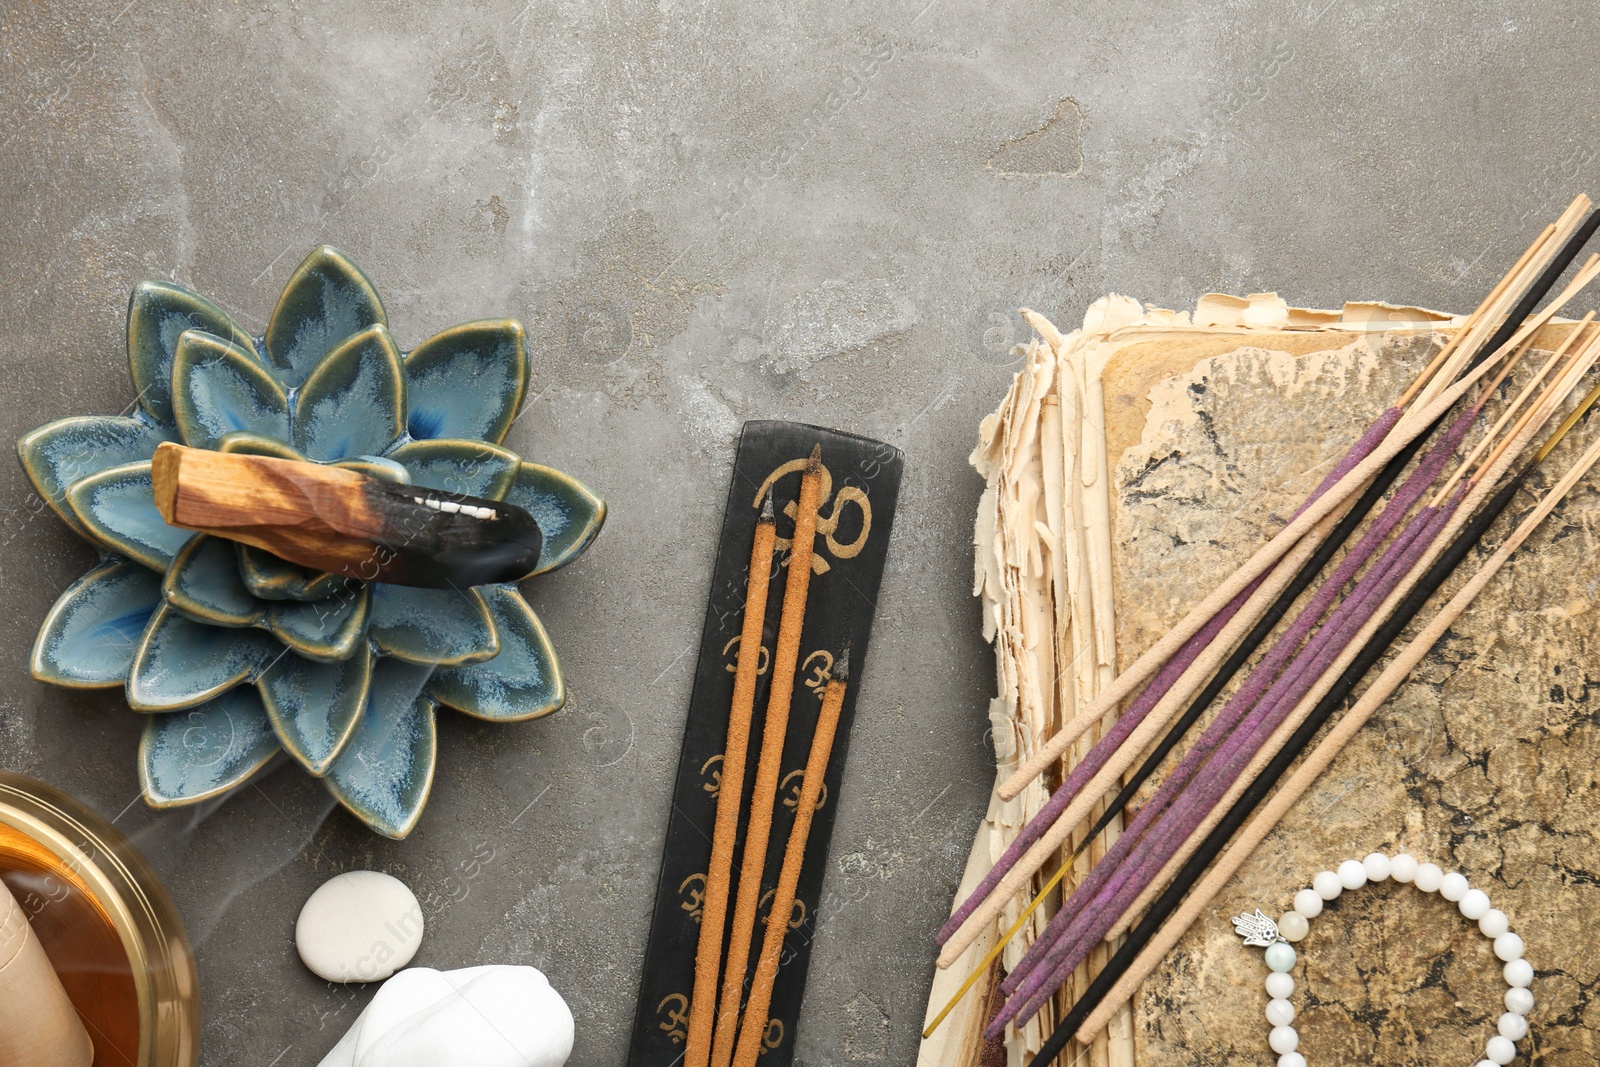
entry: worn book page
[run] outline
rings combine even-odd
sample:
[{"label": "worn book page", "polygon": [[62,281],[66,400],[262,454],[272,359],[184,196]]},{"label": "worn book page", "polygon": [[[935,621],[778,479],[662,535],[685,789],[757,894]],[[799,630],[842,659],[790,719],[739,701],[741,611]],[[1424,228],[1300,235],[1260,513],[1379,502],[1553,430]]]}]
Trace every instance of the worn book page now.
[{"label": "worn book page", "polygon": [[[1037,332],[1010,394],[983,426],[973,463],[989,482],[977,519],[977,587],[997,661],[997,694],[990,711],[1001,778],[1036,746],[1275,531],[1369,421],[1392,402],[1460,320],[1415,308],[1353,303],[1338,311],[1293,310],[1273,294],[1205,298],[1192,314],[1166,312],[1115,296],[1094,303],[1082,328],[1064,336],[1044,319],[1024,313]],[[1215,923],[1191,931],[1106,1038],[1068,1058],[1087,1063],[1207,1061],[1253,1063],[1268,1059],[1260,956],[1240,950],[1226,916],[1258,905],[1275,916],[1313,873],[1343,858],[1404,845],[1463,871],[1492,894],[1506,845],[1483,827],[1513,824],[1530,865],[1594,819],[1593,792],[1544,831],[1548,815],[1505,812],[1508,788],[1532,800],[1535,759],[1576,760],[1593,729],[1567,713],[1560,741],[1542,736],[1556,691],[1567,710],[1588,700],[1583,671],[1589,632],[1571,622],[1589,603],[1572,561],[1544,561],[1568,515],[1586,532],[1594,496],[1585,489],[1558,515],[1468,613],[1452,638],[1387,706],[1218,900]],[[1300,1026],[1305,1047],[1342,1060],[1376,1052],[1405,1057],[1420,1049],[1466,1057],[1481,1049],[1501,1008],[1486,941],[1441,902],[1375,890],[1313,923]],[[967,1067],[986,1055],[980,1034],[1000,972],[989,975],[922,1049],[921,1067]],[[1099,732],[1078,744],[1055,776],[1006,804],[994,800],[975,843],[964,894]],[[1103,959],[1102,953],[1034,1024],[1015,1031],[982,1062],[1024,1064],[1073,995]],[[1018,900],[964,961],[937,977],[930,1018],[1023,906]],[[1543,974],[1536,933],[1518,915],[1549,915],[1554,899],[1533,897],[1511,916]],[[1531,606],[1507,593],[1518,573],[1536,572],[1552,603]],[[1357,960],[1410,961],[1393,983],[1356,974]],[[1049,918],[1043,907],[1000,960],[1012,965]],[[1490,759],[1488,746],[1507,716],[1518,720],[1514,744]],[[1585,828],[1574,872],[1592,870],[1599,850]],[[1429,955],[1405,928],[1423,922],[1443,948]],[[1541,674],[1514,667],[1508,633]],[[1470,705],[1443,711],[1442,695],[1456,690]],[[1542,348],[1558,343],[1566,327],[1552,326],[1537,341]],[[1453,747],[1470,724],[1478,748]],[[1591,983],[1600,959],[1579,968]],[[1517,890],[1507,881],[1500,894],[1514,904]],[[1469,703],[1492,691],[1499,704]]]}]

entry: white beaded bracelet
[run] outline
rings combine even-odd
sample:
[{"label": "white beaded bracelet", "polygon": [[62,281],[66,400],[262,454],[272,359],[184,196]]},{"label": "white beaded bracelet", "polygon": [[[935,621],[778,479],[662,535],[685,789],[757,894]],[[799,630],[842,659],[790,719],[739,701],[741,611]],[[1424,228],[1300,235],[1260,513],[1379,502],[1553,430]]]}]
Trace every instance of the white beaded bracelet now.
[{"label": "white beaded bracelet", "polygon": [[1485,892],[1471,888],[1461,873],[1445,873],[1433,863],[1420,863],[1406,852],[1390,857],[1375,852],[1362,860],[1345,860],[1334,871],[1322,871],[1313,878],[1311,887],[1296,892],[1291,909],[1275,923],[1258,908],[1253,914],[1233,917],[1234,928],[1247,944],[1265,948],[1265,961],[1270,971],[1265,982],[1269,1000],[1265,1015],[1271,1027],[1268,1044],[1278,1056],[1277,1067],[1306,1067],[1306,1058],[1298,1051],[1299,1035],[1292,1025],[1296,1011],[1289,999],[1296,985],[1290,974],[1298,957],[1293,945],[1309,933],[1309,920],[1321,914],[1325,902],[1335,900],[1345,890],[1387,880],[1413,884],[1424,892],[1436,892],[1456,905],[1465,918],[1475,921],[1483,934],[1493,940],[1495,954],[1505,964],[1503,973],[1509,987],[1504,1000],[1506,1011],[1498,1020],[1498,1033],[1487,1041],[1485,1056],[1475,1067],[1494,1067],[1510,1063],[1516,1055],[1515,1043],[1528,1034],[1527,1015],[1535,1005],[1530,986],[1535,971],[1523,957],[1523,938],[1510,931],[1506,913],[1494,908]]}]

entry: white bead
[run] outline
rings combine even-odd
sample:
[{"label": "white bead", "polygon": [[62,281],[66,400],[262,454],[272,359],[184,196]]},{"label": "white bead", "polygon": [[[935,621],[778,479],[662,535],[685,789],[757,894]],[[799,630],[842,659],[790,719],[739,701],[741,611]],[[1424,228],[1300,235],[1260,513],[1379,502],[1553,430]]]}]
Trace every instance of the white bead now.
[{"label": "white bead", "polygon": [[1293,908],[1295,912],[1308,919],[1314,918],[1321,914],[1324,906],[1323,898],[1315,889],[1307,888],[1297,892],[1293,900]]},{"label": "white bead", "polygon": [[1392,862],[1389,857],[1381,853],[1374,852],[1365,857],[1362,863],[1365,869],[1369,881],[1376,883],[1385,881],[1391,876]]},{"label": "white bead", "polygon": [[1525,947],[1522,938],[1514,932],[1507,932],[1494,939],[1494,951],[1497,957],[1503,961],[1509,962],[1521,958]]},{"label": "white bead", "polygon": [[1288,1026],[1292,1023],[1295,1017],[1295,1008],[1287,999],[1273,999],[1268,1002],[1265,1013],[1267,1020],[1273,1027]]},{"label": "white bead", "polygon": [[1332,871],[1321,871],[1313,878],[1312,887],[1323,900],[1328,901],[1336,899],[1343,890],[1343,885],[1338,875]]},{"label": "white bead", "polygon": [[1346,860],[1341,863],[1337,870],[1337,875],[1343,888],[1348,889],[1359,889],[1367,883],[1367,875],[1364,865],[1358,860]]},{"label": "white bead", "polygon": [[1289,945],[1282,942],[1276,942],[1267,948],[1264,955],[1265,961],[1271,971],[1282,973],[1286,973],[1294,967],[1297,958],[1295,950]]},{"label": "white bead", "polygon": [[1278,922],[1278,930],[1281,937],[1290,942],[1298,942],[1304,939],[1309,931],[1309,923],[1306,917],[1295,911],[1289,911],[1282,916]]},{"label": "white bead", "polygon": [[1442,876],[1441,884],[1439,890],[1441,896],[1445,899],[1452,902],[1458,902],[1466,895],[1470,887],[1466,877],[1458,872],[1451,872]]},{"label": "white bead", "polygon": [[1514,987],[1507,990],[1504,1000],[1507,1010],[1521,1016],[1527,1016],[1533,1009],[1536,1000],[1530,990],[1522,987]]},{"label": "white bead", "polygon": [[1302,1054],[1295,1052],[1290,1052],[1279,1057],[1277,1061],[1277,1067],[1307,1067],[1307,1062]]},{"label": "white bead", "polygon": [[1527,988],[1535,976],[1532,966],[1527,960],[1518,958],[1507,962],[1503,970],[1503,976],[1508,985],[1514,988]]},{"label": "white bead", "polygon": [[1400,853],[1392,858],[1390,873],[1392,878],[1401,883],[1409,883],[1413,881],[1417,873],[1419,864],[1415,857],[1407,853]]},{"label": "white bead", "polygon": [[1482,1059],[1473,1066],[1476,1067],[1500,1067],[1494,1061],[1487,1059]]},{"label": "white bead", "polygon": [[1508,1011],[1499,1017],[1498,1028],[1500,1035],[1514,1042],[1520,1040],[1527,1035],[1529,1027],[1527,1021],[1522,1014]]},{"label": "white bead", "polygon": [[1498,909],[1492,908],[1478,920],[1479,929],[1484,935],[1492,939],[1506,933],[1509,928],[1509,920],[1505,913]]},{"label": "white bead", "polygon": [[1298,1044],[1298,1034],[1294,1028],[1287,1026],[1278,1026],[1271,1030],[1269,1036],[1269,1044],[1273,1051],[1280,1054],[1290,1053],[1296,1051]]},{"label": "white bead", "polygon": [[1287,973],[1273,972],[1267,976],[1265,985],[1268,996],[1273,999],[1286,999],[1292,995],[1295,987],[1293,977]]},{"label": "white bead", "polygon": [[1499,1065],[1510,1064],[1515,1057],[1516,1052],[1514,1043],[1499,1034],[1490,1038],[1486,1045],[1486,1055],[1488,1059]]},{"label": "white bead", "polygon": [[1414,880],[1416,887],[1425,892],[1436,892],[1441,888],[1443,880],[1443,871],[1437,865],[1430,863],[1423,863],[1418,868]]},{"label": "white bead", "polygon": [[1481,920],[1490,910],[1490,900],[1486,893],[1477,889],[1469,889],[1458,903],[1458,907],[1463,916],[1470,920]]}]

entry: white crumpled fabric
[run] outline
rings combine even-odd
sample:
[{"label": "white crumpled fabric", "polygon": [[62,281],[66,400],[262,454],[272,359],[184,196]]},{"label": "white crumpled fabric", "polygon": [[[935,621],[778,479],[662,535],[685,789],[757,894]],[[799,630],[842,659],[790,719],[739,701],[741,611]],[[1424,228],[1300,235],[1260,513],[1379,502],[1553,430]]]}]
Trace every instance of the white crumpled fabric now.
[{"label": "white crumpled fabric", "polygon": [[320,1067],[561,1067],[571,1054],[574,1038],[574,1019],[565,1002],[539,970],[525,966],[485,966],[441,972],[430,968],[410,968],[390,978],[334,1049],[322,1061]]}]

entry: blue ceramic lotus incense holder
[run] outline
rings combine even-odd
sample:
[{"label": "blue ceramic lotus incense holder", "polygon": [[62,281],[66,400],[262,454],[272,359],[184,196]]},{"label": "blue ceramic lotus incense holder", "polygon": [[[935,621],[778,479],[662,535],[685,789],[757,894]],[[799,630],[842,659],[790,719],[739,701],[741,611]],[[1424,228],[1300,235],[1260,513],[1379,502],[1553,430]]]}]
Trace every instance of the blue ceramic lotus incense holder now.
[{"label": "blue ceramic lotus incense holder", "polygon": [[527,393],[529,365],[521,326],[506,319],[453,326],[403,355],[387,331],[385,312],[371,281],[337,250],[323,246],[302,261],[285,288],[263,337],[252,337],[215,303],[165,281],[140,283],[130,298],[126,337],[137,408],[132,416],[74,416],[39,427],[18,442],[19,458],[38,493],[67,524],[102,551],[105,559],[62,593],[41,627],[30,661],[36,679],[71,688],[124,688],[129,707],[148,716],[140,747],[140,777],[146,801],[156,809],[192,804],[239,786],[283,749],[374,831],[397,840],[412,831],[426,803],[435,767],[435,716],[440,705],[495,722],[523,721],[552,713],[565,701],[559,665],[544,629],[514,583],[442,590],[391,585],[309,570],[249,546],[165,524],[152,497],[151,456],[167,440],[198,448],[326,463],[401,483],[516,504],[536,518],[544,538],[536,575],[567,564],[587,547],[604,523],[604,503],[581,484],[556,470],[523,460],[501,444]]}]

